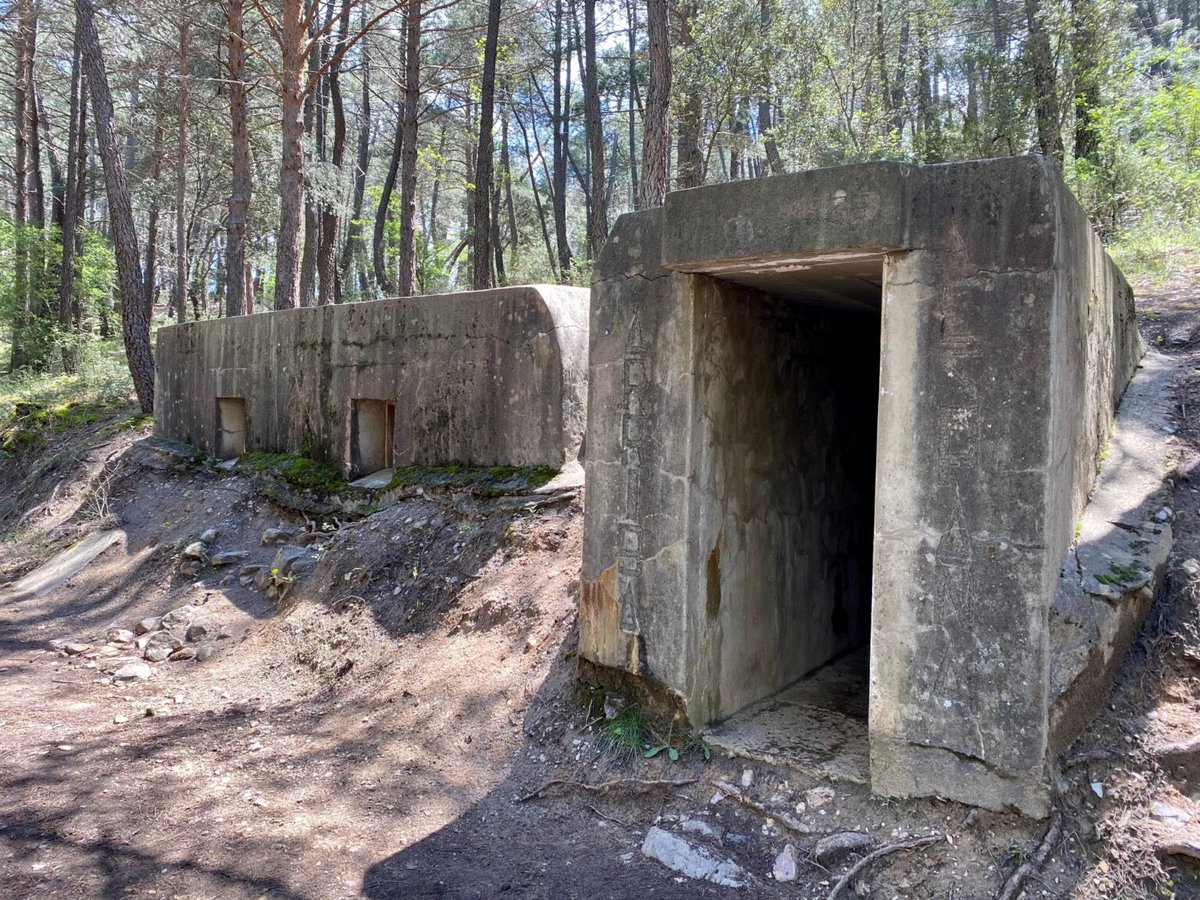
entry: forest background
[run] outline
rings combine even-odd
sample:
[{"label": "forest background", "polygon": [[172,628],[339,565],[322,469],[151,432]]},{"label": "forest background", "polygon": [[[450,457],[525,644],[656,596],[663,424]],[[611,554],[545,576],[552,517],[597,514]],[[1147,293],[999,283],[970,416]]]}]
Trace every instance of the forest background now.
[{"label": "forest background", "polygon": [[1126,272],[1150,280],[1198,270],[1200,243],[1200,0],[282,0],[5,0],[0,3],[0,110],[0,327],[0,413],[7,419],[24,400],[119,400],[133,391],[145,412],[153,405],[152,331],[159,323],[533,281],[584,284],[611,223],[624,211],[660,205],[667,190],[875,159],[929,163],[1039,152],[1060,168]]}]

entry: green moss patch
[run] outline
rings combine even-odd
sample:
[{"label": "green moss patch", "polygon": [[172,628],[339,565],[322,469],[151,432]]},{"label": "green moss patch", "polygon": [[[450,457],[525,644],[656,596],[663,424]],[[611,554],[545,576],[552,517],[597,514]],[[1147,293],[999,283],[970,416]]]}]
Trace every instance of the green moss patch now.
[{"label": "green moss patch", "polygon": [[239,465],[259,474],[275,478],[302,489],[333,493],[345,490],[349,486],[338,470],[328,464],[305,457],[282,453],[250,452],[239,458]]},{"label": "green moss patch", "polygon": [[[69,402],[54,405],[32,402],[17,402],[9,417],[0,427],[0,451],[10,454],[26,448],[41,447],[49,434],[60,434],[94,424],[111,415],[127,404],[120,403],[91,403]],[[144,417],[137,415],[123,419],[109,427],[114,433],[122,427],[133,427],[132,420],[138,420],[136,424],[144,424]]]}]

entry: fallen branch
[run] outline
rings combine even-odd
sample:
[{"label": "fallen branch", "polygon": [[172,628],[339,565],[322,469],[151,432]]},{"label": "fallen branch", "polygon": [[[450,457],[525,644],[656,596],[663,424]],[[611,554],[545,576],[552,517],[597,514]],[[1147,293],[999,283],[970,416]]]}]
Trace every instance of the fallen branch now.
[{"label": "fallen branch", "polygon": [[807,836],[815,833],[786,812],[777,812],[754,800],[743,793],[734,786],[726,782],[716,782],[715,786],[724,795],[772,820],[777,822],[796,834]]},{"label": "fallen branch", "polygon": [[557,786],[568,786],[595,793],[602,793],[619,788],[626,787],[641,789],[650,789],[660,787],[678,787],[694,784],[698,779],[694,778],[679,780],[633,779],[619,779],[601,783],[593,784],[565,779],[552,779],[533,791],[516,799],[516,803],[524,802],[541,797],[549,788]]},{"label": "fallen branch", "polygon": [[941,833],[928,836],[915,838],[886,845],[865,856],[854,865],[835,885],[828,895],[827,900],[835,900],[860,872],[876,860],[884,856],[897,852],[915,848],[945,840]]},{"label": "fallen branch", "polygon": [[1007,880],[997,900],[1014,900],[1021,895],[1025,881],[1045,864],[1058,841],[1063,828],[1063,818],[1060,812],[1056,811],[1036,852],[1022,863]]},{"label": "fallen branch", "polygon": [[593,813],[602,819],[621,825],[628,828],[633,826],[629,823],[605,814],[593,805],[589,804],[588,807]]}]

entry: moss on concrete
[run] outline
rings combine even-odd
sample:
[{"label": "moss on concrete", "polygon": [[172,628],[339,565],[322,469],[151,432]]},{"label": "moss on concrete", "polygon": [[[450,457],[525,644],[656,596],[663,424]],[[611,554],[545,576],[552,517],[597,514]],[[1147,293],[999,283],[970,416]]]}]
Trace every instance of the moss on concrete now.
[{"label": "moss on concrete", "polygon": [[412,466],[397,468],[386,490],[418,487],[432,489],[455,490],[468,490],[477,495],[489,497],[526,493],[547,483],[557,474],[557,470],[550,466],[517,467],[513,466],[473,467],[456,464],[438,466]]}]

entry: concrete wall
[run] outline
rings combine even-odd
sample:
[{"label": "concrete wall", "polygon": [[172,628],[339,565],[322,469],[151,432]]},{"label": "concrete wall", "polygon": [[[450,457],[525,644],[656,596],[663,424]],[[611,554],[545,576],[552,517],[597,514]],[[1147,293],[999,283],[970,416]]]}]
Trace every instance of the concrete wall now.
[{"label": "concrete wall", "polygon": [[303,453],[352,471],[352,402],[358,398],[395,402],[394,464],[560,465],[578,454],[583,436],[586,375],[588,293],[577,288],[533,286],[292,310],[164,327],[157,335],[156,434],[217,452],[217,397],[246,399],[246,449]]},{"label": "concrete wall", "polygon": [[[684,698],[696,725],[711,721],[774,680],[722,660],[749,660],[766,649],[757,630],[709,627],[708,563],[719,529],[745,499],[780,510],[779,493],[719,492],[696,442],[735,431],[706,422],[705,351],[714,348],[704,318],[713,308],[699,280],[712,275],[782,294],[836,260],[851,260],[833,283],[865,277],[852,260],[881,259],[884,273],[874,516],[870,720],[873,789],[888,796],[937,795],[1039,813],[1047,809],[1049,603],[1117,401],[1141,353],[1128,289],[1095,240],[1078,205],[1044,160],[1031,157],[923,167],[878,162],[669,194],[664,210],[622,217],[598,263],[593,294],[587,516],[581,611],[581,652],[587,659],[649,675]],[[719,610],[733,619],[756,604],[754,556],[721,554]],[[748,441],[768,440],[766,412],[746,427],[764,427]],[[828,363],[844,371],[862,360],[849,354]],[[734,316],[720,328],[731,335],[747,325]]]}]

